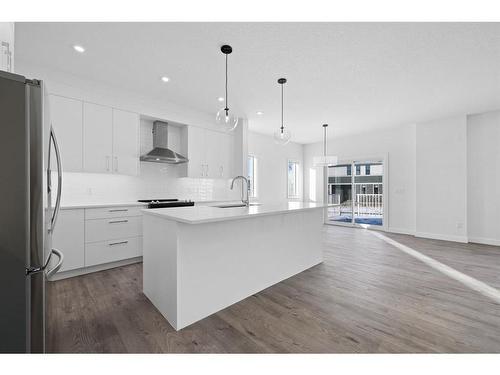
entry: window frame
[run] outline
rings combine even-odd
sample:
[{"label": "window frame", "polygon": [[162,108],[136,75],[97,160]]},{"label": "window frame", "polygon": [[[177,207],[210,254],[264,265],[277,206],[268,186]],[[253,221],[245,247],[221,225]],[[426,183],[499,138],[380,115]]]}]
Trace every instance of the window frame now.
[{"label": "window frame", "polygon": [[356,164],[355,167],[355,176],[361,176],[361,164]]},{"label": "window frame", "polygon": [[[286,165],[286,185],[287,199],[292,200],[300,200],[301,198],[300,179],[300,173],[301,163],[299,160],[293,159],[288,159]],[[291,163],[295,164],[295,195],[291,195],[290,193],[289,178],[289,167]]]},{"label": "window frame", "polygon": [[[250,185],[249,198],[256,199],[258,198],[258,158],[256,155],[252,154],[248,154],[247,159],[247,167],[248,169],[248,162],[251,157],[253,160],[253,172],[252,170],[253,176],[253,181],[249,181]],[[247,178],[249,178],[249,171],[247,170]]]}]

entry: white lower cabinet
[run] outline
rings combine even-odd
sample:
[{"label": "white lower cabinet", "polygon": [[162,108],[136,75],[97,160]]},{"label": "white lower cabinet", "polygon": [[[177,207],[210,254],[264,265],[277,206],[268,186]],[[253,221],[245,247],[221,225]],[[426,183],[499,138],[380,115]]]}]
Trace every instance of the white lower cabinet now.
[{"label": "white lower cabinet", "polygon": [[85,220],[96,219],[103,219],[120,217],[137,216],[141,216],[141,210],[145,207],[139,206],[119,207],[115,207],[92,208],[85,209]]},{"label": "white lower cabinet", "polygon": [[85,231],[85,243],[133,237],[137,237],[142,235],[142,216],[136,217],[119,217],[104,219],[96,219],[86,220]]},{"label": "white lower cabinet", "polygon": [[[112,206],[97,208],[65,209],[61,210],[53,236],[53,247],[60,250],[64,255],[64,261],[60,271],[56,274],[56,278],[62,278],[95,271],[94,266],[113,267],[113,263],[142,256],[142,215],[140,211],[142,206]],[[66,271],[72,271],[65,274]]]},{"label": "white lower cabinet", "polygon": [[115,240],[92,243],[87,243],[85,246],[85,252],[86,258],[85,262],[86,266],[92,266],[110,262],[142,256],[142,237],[135,237],[131,238],[126,238]]},{"label": "white lower cabinet", "polygon": [[72,209],[70,210],[62,210],[60,211],[52,239],[52,247],[59,250],[64,254],[64,262],[59,272],[62,272],[81,268],[85,266],[84,232],[84,209]]}]

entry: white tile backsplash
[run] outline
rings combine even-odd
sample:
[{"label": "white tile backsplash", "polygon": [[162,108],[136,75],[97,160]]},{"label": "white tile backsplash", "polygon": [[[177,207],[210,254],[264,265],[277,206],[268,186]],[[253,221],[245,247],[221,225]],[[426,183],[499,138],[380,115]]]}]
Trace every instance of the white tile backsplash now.
[{"label": "white tile backsplash", "polygon": [[[194,201],[233,200],[239,199],[240,189],[230,190],[230,180],[178,177],[178,171],[181,166],[140,162],[140,176],[132,176],[90,173],[64,173],[63,178],[62,204],[80,204],[125,202],[134,201],[138,199],[167,198],[190,199]],[[57,181],[56,176],[53,176],[53,181]]]}]

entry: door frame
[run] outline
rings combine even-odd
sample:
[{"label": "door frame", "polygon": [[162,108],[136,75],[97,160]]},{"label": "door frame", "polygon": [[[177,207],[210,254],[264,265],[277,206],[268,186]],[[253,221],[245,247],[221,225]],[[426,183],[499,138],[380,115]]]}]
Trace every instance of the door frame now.
[{"label": "door frame", "polygon": [[[389,203],[388,199],[389,181],[389,165],[388,163],[389,157],[388,153],[380,153],[382,154],[360,155],[353,157],[343,157],[337,161],[338,165],[355,163],[357,161],[377,160],[381,160],[383,165],[382,187],[383,189],[383,221],[382,226],[366,225],[354,223],[332,222],[328,222],[328,209],[324,210],[324,224],[369,229],[376,230],[387,231],[389,227]],[[328,205],[328,167],[324,167],[323,176],[323,188],[324,194],[323,199]],[[353,188],[354,182],[355,170],[353,168],[351,173]],[[352,202],[354,202],[354,191],[352,191]],[[354,219],[354,208],[352,214]]]}]

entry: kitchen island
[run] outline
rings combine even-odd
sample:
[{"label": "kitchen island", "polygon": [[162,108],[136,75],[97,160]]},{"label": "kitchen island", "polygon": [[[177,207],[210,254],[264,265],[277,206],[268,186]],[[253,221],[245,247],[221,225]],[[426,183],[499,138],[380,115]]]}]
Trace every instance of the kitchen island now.
[{"label": "kitchen island", "polygon": [[176,330],[183,328],[266,288],[322,262],[322,245],[323,205],[314,203],[291,202],[280,204],[268,204],[245,207],[232,207],[200,206],[143,210],[143,292]]}]

